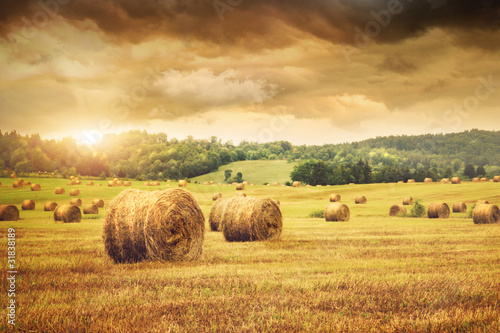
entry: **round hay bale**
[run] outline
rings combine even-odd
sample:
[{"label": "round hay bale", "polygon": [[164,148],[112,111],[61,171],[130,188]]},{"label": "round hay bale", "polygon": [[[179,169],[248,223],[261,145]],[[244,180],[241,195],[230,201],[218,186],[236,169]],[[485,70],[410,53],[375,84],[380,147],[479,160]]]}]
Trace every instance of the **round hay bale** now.
[{"label": "round hay bale", "polygon": [[299,181],[294,181],[292,184],[293,187],[301,187],[301,182]]},{"label": "round hay bale", "polygon": [[146,182],[145,181],[144,186],[150,186],[150,182]]},{"label": "round hay bale", "polygon": [[15,182],[14,180],[13,187],[14,188],[22,188],[23,186],[23,185],[20,181],[16,180]]},{"label": "round hay bale", "polygon": [[178,182],[178,186],[181,187],[187,187],[188,184],[186,180],[179,180]]},{"label": "round hay bale", "polygon": [[480,178],[475,177],[476,178],[471,179],[473,180],[471,181],[475,183],[480,182]]},{"label": "round hay bale", "polygon": [[476,203],[476,205],[483,204],[489,204],[491,203],[487,200],[477,200]]},{"label": "round hay bale", "polygon": [[494,176],[493,178],[493,182],[500,182],[500,176]]},{"label": "round hay bale", "polygon": [[222,198],[222,194],[220,193],[214,193],[212,196],[212,200],[215,201],[221,198]]},{"label": "round hay bale", "polygon": [[101,199],[94,199],[92,202],[92,204],[97,206],[99,208],[103,208],[104,206],[105,205],[103,200]]},{"label": "round hay bale", "polygon": [[99,182],[98,186],[102,186],[101,182],[100,184]]},{"label": "round hay bale", "polygon": [[137,262],[143,260],[178,261],[191,261],[196,259],[201,255],[203,246],[205,227],[205,221],[202,211],[194,197],[187,191],[183,189],[171,189],[160,191],[144,191],[128,189],[122,192],[108,204],[108,208],[106,212],[103,237],[106,251],[115,262]]},{"label": "round hay bale", "polygon": [[19,212],[18,208],[14,205],[0,205],[0,221],[15,221],[19,220]]},{"label": "round hay bale", "polygon": [[404,184],[404,181],[398,181],[397,184]]},{"label": "round hay bale", "polygon": [[452,207],[452,211],[455,213],[463,213],[467,211],[467,205],[463,202],[455,202]]},{"label": "round hay bale", "polygon": [[245,186],[250,186],[250,182],[248,181],[243,181],[242,185],[243,184]]},{"label": "round hay bale", "polygon": [[20,178],[18,178],[17,181],[18,181],[22,184],[24,185],[24,179]]},{"label": "round hay bale", "polygon": [[243,190],[245,189],[245,185],[242,183],[236,185],[236,190]]},{"label": "round hay bale", "polygon": [[488,180],[488,178],[484,177],[480,179],[482,183],[483,182],[487,182]]},{"label": "round hay bale", "polygon": [[451,179],[451,183],[454,184],[461,184],[461,178],[459,177],[454,177]]},{"label": "round hay bale", "polygon": [[24,181],[23,186],[30,186],[33,184],[29,181],[25,182]]},{"label": "round hay bale", "polygon": [[131,181],[124,181],[123,184],[125,186],[132,186],[132,185]]},{"label": "round hay bale", "polygon": [[449,206],[445,203],[431,203],[428,208],[428,213],[427,211],[428,218],[440,218],[445,219],[449,217],[450,215],[450,211]]},{"label": "round hay bale", "polygon": [[400,214],[404,214],[408,211],[407,210],[405,206],[400,204],[396,204],[396,205],[391,206],[389,214],[391,216],[396,216]]},{"label": "round hay bale", "polygon": [[114,178],[113,181],[115,182],[117,182],[121,179],[117,178]]},{"label": "round hay bale", "polygon": [[75,180],[75,185],[81,185],[81,181],[82,180],[79,179]]},{"label": "round hay bale", "polygon": [[500,219],[500,208],[496,205],[480,204],[475,207],[472,214],[473,220],[475,224],[486,224],[499,223]]},{"label": "round hay bale", "polygon": [[444,178],[439,182],[447,184],[448,183],[450,183],[450,179],[448,178]]},{"label": "round hay bale", "polygon": [[234,196],[247,197],[247,194],[243,192],[239,193],[238,193]]},{"label": "round hay bale", "polygon": [[409,179],[408,178],[407,183],[416,183],[414,179]]},{"label": "round hay bale", "polygon": [[41,186],[38,184],[32,184],[31,187],[31,191],[41,191]]},{"label": "round hay bale", "polygon": [[280,208],[272,199],[266,198],[243,197],[237,196],[229,200],[228,206],[222,217],[222,231],[226,241],[232,242],[235,241],[239,242],[250,241],[275,240],[279,239],[282,231],[282,214]]},{"label": "round hay bale", "polygon": [[31,199],[27,199],[22,202],[22,210],[34,210],[35,208],[35,201]]},{"label": "round hay bale", "polygon": [[98,214],[99,212],[99,210],[97,206],[92,204],[88,204],[83,207],[83,213],[86,214]]},{"label": "round hay bale", "polygon": [[56,202],[46,202],[44,205],[44,211],[54,211],[55,209],[58,205]]},{"label": "round hay bale", "polygon": [[432,183],[433,182],[432,178],[425,178],[424,181],[424,183]]},{"label": "round hay bale", "polygon": [[79,207],[78,206],[70,205],[60,205],[62,206],[57,206],[55,210],[54,211],[54,221],[61,221],[65,223],[81,222],[81,212]]},{"label": "round hay bale", "polygon": [[60,194],[64,194],[65,193],[65,189],[61,187],[56,187],[55,189],[55,193],[56,195]]},{"label": "round hay bale", "polygon": [[236,186],[238,183],[239,182],[232,182],[231,185]]},{"label": "round hay bale", "polygon": [[75,179],[75,176],[70,176],[69,179],[71,180]]},{"label": "round hay bale", "polygon": [[116,186],[124,186],[124,182],[120,180],[116,181]]},{"label": "round hay bale", "polygon": [[273,181],[272,186],[280,186],[280,183],[278,182],[274,182]]},{"label": "round hay bale", "polygon": [[207,181],[202,184],[205,186],[207,186],[212,185]]},{"label": "round hay bale", "polygon": [[14,173],[10,175],[10,178],[14,179],[17,178],[17,175]]},{"label": "round hay bale", "polygon": [[87,182],[86,186],[94,186],[94,182]]},{"label": "round hay bale", "polygon": [[69,191],[69,195],[72,196],[76,196],[80,195],[80,191],[77,189],[72,189]]},{"label": "round hay bale", "polygon": [[222,231],[222,218],[230,200],[221,198],[217,200],[216,201],[212,206],[209,217],[209,223],[211,231]]},{"label": "round hay bale", "polygon": [[324,216],[326,221],[328,222],[333,221],[345,222],[349,221],[350,217],[350,211],[347,205],[345,204],[339,203],[335,203],[333,204],[329,204],[326,208],[324,212]]},{"label": "round hay bale", "polygon": [[364,196],[357,196],[355,199],[355,204],[366,204],[367,202],[367,198]]},{"label": "round hay bale", "polygon": [[1,181],[0,183],[0,187],[2,185]]},{"label": "round hay bale", "polygon": [[155,182],[154,181],[153,186],[161,186],[160,182]]},{"label": "round hay bale", "polygon": [[280,205],[280,201],[276,199],[272,199],[279,207]]},{"label": "round hay bale", "polygon": [[338,194],[331,194],[329,198],[329,201],[332,202],[340,202],[341,200],[341,196]]},{"label": "round hay bale", "polygon": [[108,181],[108,187],[114,187],[115,186],[115,182],[113,181]]},{"label": "round hay bale", "polygon": [[168,181],[167,179],[167,183],[171,183],[173,181],[169,179]]},{"label": "round hay bale", "polygon": [[404,198],[403,199],[403,205],[409,205],[413,204],[413,198],[411,197],[406,197]]},{"label": "round hay bale", "polygon": [[70,200],[70,205],[76,206],[80,206],[78,207],[82,206],[82,200],[79,198],[75,198]]}]

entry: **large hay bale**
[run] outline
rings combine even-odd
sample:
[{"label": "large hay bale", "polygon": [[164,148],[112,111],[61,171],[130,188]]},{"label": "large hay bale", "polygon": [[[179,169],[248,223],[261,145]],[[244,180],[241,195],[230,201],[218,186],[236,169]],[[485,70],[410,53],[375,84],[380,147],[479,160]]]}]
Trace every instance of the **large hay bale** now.
[{"label": "large hay bale", "polygon": [[14,205],[0,205],[0,221],[15,221],[19,220],[19,212],[18,208]]},{"label": "large hay bale", "polygon": [[101,199],[94,199],[92,202],[92,204],[97,206],[99,208],[103,208],[104,206],[105,205],[103,200]]},{"label": "large hay bale", "polygon": [[70,205],[61,205],[56,207],[54,211],[54,221],[61,221],[67,223],[80,222],[81,220],[81,212],[79,207],[78,206]]},{"label": "large hay bale", "polygon": [[34,210],[35,208],[35,201],[31,199],[27,199],[22,202],[22,210]]},{"label": "large hay bale", "polygon": [[56,195],[60,194],[64,194],[65,193],[65,189],[61,187],[56,187],[55,189],[55,193]]},{"label": "large hay bale", "polygon": [[431,178],[425,178],[424,181],[424,183],[433,183],[433,179]]},{"label": "large hay bale", "polygon": [[467,205],[463,202],[455,202],[452,207],[452,211],[455,213],[463,213],[467,211]]},{"label": "large hay bale", "polygon": [[415,183],[415,180],[413,179],[409,179],[408,178],[407,183]]},{"label": "large hay bale", "polygon": [[245,189],[245,185],[241,183],[236,185],[236,190],[243,190]]},{"label": "large hay bale", "polygon": [[222,217],[222,231],[226,240],[230,242],[237,241],[237,242],[250,241],[275,240],[279,239],[282,231],[282,214],[279,206],[272,199],[266,198],[243,197],[237,196],[229,200],[228,207],[225,211]]},{"label": "large hay bale", "polygon": [[301,182],[299,181],[294,181],[292,184],[293,187],[301,187]]},{"label": "large hay bale", "polygon": [[187,187],[188,184],[186,180],[179,180],[178,182],[178,186],[181,187]]},{"label": "large hay bale", "polygon": [[201,209],[193,196],[187,191],[183,189],[171,189],[160,191],[144,191],[128,189],[122,192],[109,203],[105,218],[104,231],[103,235],[106,253],[116,262],[137,262],[143,260],[182,261],[189,261],[197,259],[201,255],[204,240],[205,220]]},{"label": "large hay bale", "polygon": [[500,182],[500,176],[494,176],[493,178],[493,182]]},{"label": "large hay bale", "polygon": [[480,178],[475,177],[476,178],[471,179],[473,180],[471,181],[475,183],[480,182]]},{"label": "large hay bale", "polygon": [[221,198],[217,200],[216,201],[212,206],[209,217],[209,223],[211,231],[222,231],[222,217],[224,214],[230,200]]},{"label": "large hay bale", "polygon": [[87,182],[86,186],[94,186],[94,182]]},{"label": "large hay bale", "polygon": [[400,214],[404,214],[408,211],[407,210],[405,206],[400,204],[396,204],[396,205],[391,206],[389,215],[392,216],[396,216]]},{"label": "large hay bale", "polygon": [[450,215],[450,211],[449,206],[445,203],[431,203],[428,208],[428,218],[440,218],[445,219],[449,217]]},{"label": "large hay bale", "polygon": [[31,187],[31,191],[41,191],[41,186],[38,184],[32,184]]},{"label": "large hay bale", "polygon": [[366,204],[367,202],[367,198],[364,196],[357,196],[355,199],[355,204]]},{"label": "large hay bale", "polygon": [[330,204],[325,208],[324,215],[325,219],[327,222],[334,221],[345,222],[349,221],[350,217],[350,211],[347,205],[340,203],[333,203],[335,204]]},{"label": "large hay bale", "polygon": [[483,204],[489,204],[491,203],[487,200],[477,200],[476,203],[476,205]]},{"label": "large hay bale", "polygon": [[80,195],[80,191],[77,189],[71,189],[69,193],[70,196],[76,196]]},{"label": "large hay bale", "polygon": [[406,197],[404,198],[403,199],[403,205],[409,205],[413,204],[413,198],[411,197]]},{"label": "large hay bale", "polygon": [[450,183],[450,179],[448,178],[443,178],[441,181],[441,183],[446,183],[444,184]]},{"label": "large hay bale", "polygon": [[451,183],[454,184],[461,184],[461,178],[459,177],[454,177],[451,179]]},{"label": "large hay bale", "polygon": [[499,223],[500,219],[500,210],[497,205],[481,204],[475,207],[472,214],[473,220],[475,224],[486,224]]},{"label": "large hay bale", "polygon": [[115,182],[113,181],[108,181],[108,187],[114,187],[115,186]]},{"label": "large hay bale", "polygon": [[274,182],[273,181],[272,186],[280,186],[280,183],[278,182]]},{"label": "large hay bale", "polygon": [[79,198],[75,198],[70,200],[70,205],[79,206],[79,207],[82,206],[82,200]]},{"label": "large hay bale", "polygon": [[215,201],[221,198],[222,198],[222,194],[220,193],[214,193],[212,196],[212,200]]},{"label": "large hay bale", "polygon": [[92,204],[88,204],[83,207],[83,213],[86,214],[98,214],[99,212],[99,210],[97,206]]},{"label": "large hay bale", "polygon": [[46,202],[44,205],[44,211],[54,211],[55,209],[58,205],[56,202]]},{"label": "large hay bale", "polygon": [[23,186],[23,185],[19,180],[15,180],[17,181],[14,181],[13,186],[13,188],[22,188]]},{"label": "large hay bale", "polygon": [[331,194],[329,198],[329,201],[332,202],[340,202],[341,200],[341,196],[338,194]]}]

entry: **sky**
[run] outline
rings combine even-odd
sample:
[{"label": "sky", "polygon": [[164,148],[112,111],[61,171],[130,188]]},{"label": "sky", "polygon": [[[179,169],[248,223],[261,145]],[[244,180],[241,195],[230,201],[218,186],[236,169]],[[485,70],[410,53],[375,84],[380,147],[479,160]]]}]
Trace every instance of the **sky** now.
[{"label": "sky", "polygon": [[60,138],[71,136],[89,143],[100,140],[105,134],[137,129],[166,133],[168,137],[182,139],[189,135],[199,139],[216,136],[225,142],[286,140],[296,144],[317,144],[351,142],[378,136],[457,132],[474,128],[489,130],[500,130],[499,106],[500,102],[500,1],[430,0],[308,0],[185,0],[41,0],[33,1],[3,0],[0,5],[0,130],[4,132],[14,130],[23,134],[39,133],[43,138]]}]

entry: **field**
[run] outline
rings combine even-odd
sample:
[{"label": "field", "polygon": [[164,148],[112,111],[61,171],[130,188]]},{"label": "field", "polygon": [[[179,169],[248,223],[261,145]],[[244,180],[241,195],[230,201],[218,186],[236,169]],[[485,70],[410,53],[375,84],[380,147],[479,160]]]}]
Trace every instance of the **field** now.
[{"label": "field", "polygon": [[[281,240],[275,242],[227,243],[221,233],[208,231],[208,217],[214,192],[220,192],[226,197],[236,194],[233,186],[204,186],[191,183],[187,187],[196,197],[206,217],[206,230],[203,256],[197,262],[179,263],[142,262],[135,264],[114,264],[104,252],[102,233],[104,210],[91,218],[85,216],[81,223],[67,224],[55,223],[50,212],[43,212],[43,203],[50,200],[69,204],[69,188],[79,188],[84,205],[94,198],[103,198],[106,204],[124,188],[108,188],[106,181],[93,181],[104,186],[65,186],[67,179],[26,179],[42,184],[42,192],[31,192],[29,188],[11,189],[12,180],[1,178],[0,203],[20,205],[23,199],[34,199],[37,204],[35,211],[21,211],[21,221],[2,223],[2,270],[7,266],[7,227],[15,227],[17,275],[16,287],[17,325],[14,330],[4,320],[0,325],[0,331],[13,330],[23,332],[500,332],[500,225],[476,225],[463,213],[454,213],[446,220],[388,217],[389,207],[408,195],[422,199],[425,205],[437,201],[446,201],[450,206],[456,201],[465,201],[469,207],[475,200],[484,199],[500,204],[500,183],[428,184],[381,184],[328,187],[283,187],[249,186],[245,191],[248,195],[280,199],[284,220]],[[352,212],[350,222],[341,223],[308,217],[311,211],[326,208],[330,193],[339,193]],[[5,316],[8,284],[5,278],[1,279],[2,311]],[[369,199],[367,205],[354,205],[354,197],[361,193]],[[54,195],[55,186],[66,187],[66,195]],[[133,188],[156,190],[142,186],[142,182],[133,182]],[[162,189],[176,186],[162,183]]]}]

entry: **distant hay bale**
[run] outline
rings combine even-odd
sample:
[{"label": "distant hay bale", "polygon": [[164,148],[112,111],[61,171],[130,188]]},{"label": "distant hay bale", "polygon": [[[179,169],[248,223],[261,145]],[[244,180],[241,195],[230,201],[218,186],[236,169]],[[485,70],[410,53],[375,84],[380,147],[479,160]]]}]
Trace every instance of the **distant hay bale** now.
[{"label": "distant hay bale", "polygon": [[123,184],[123,186],[132,186],[132,185],[131,181],[124,181]]},{"label": "distant hay bale", "polygon": [[23,186],[22,182],[21,182],[17,180],[15,182],[14,180],[13,187],[14,188],[22,188]]},{"label": "distant hay bale", "polygon": [[433,181],[433,179],[431,178],[425,178],[424,181],[424,183],[432,183]]},{"label": "distant hay bale", "polygon": [[31,191],[41,191],[41,186],[38,184],[32,184],[31,187]]},{"label": "distant hay bale", "polygon": [[150,186],[150,182],[146,182],[145,181],[144,186]]},{"label": "distant hay bale", "polygon": [[70,200],[70,205],[76,206],[80,206],[78,207],[82,206],[82,200],[79,198],[75,198]]},{"label": "distant hay bale", "polygon": [[341,200],[341,196],[338,194],[331,194],[329,198],[330,202],[340,202]]},{"label": "distant hay bale", "polygon": [[71,186],[76,185],[76,181],[75,180],[71,180],[71,181],[67,183],[67,186]]},{"label": "distant hay bale", "polygon": [[24,181],[23,186],[30,186],[33,184],[29,181],[25,182]]},{"label": "distant hay bale", "polygon": [[245,186],[249,186],[250,184],[250,182],[248,181],[243,181],[242,185],[243,184]]},{"label": "distant hay bale", "polygon": [[81,222],[81,212],[79,207],[78,206],[70,205],[60,205],[62,206],[57,206],[55,210],[54,211],[54,221],[61,221],[65,223]]},{"label": "distant hay bale", "polygon": [[480,204],[475,207],[472,214],[473,220],[475,224],[486,224],[499,223],[500,219],[500,208],[496,205]]},{"label": "distant hay bale", "polygon": [[245,189],[245,185],[242,183],[236,185],[236,190],[243,190]]},{"label": "distant hay bale", "polygon": [[17,178],[17,175],[14,173],[10,175],[10,178],[14,179]]},{"label": "distant hay bale", "polygon": [[336,203],[332,204],[329,204],[326,208],[324,212],[324,216],[326,221],[328,222],[333,221],[345,222],[349,221],[350,217],[350,211],[347,205],[340,203]]},{"label": "distant hay bale", "polygon": [[75,176],[70,176],[69,179],[71,180],[75,179]]},{"label": "distant hay bale", "polygon": [[500,176],[494,176],[493,178],[493,182],[500,182]]},{"label": "distant hay bale", "polygon": [[439,182],[444,183],[450,183],[450,179],[448,178],[444,178]]},{"label": "distant hay bale", "polygon": [[113,181],[115,182],[117,182],[121,179],[117,178],[114,178]]},{"label": "distant hay bale", "polygon": [[238,183],[239,182],[232,182],[231,185],[236,186]]},{"label": "distant hay bale", "polygon": [[54,211],[55,209],[58,205],[56,202],[46,202],[44,205],[44,211]]},{"label": "distant hay bale", "polygon": [[14,205],[0,205],[0,221],[15,221],[19,220],[19,212],[18,208]]},{"label": "distant hay bale", "polygon": [[209,217],[209,223],[211,231],[222,231],[222,218],[230,200],[221,198],[217,200],[216,201],[212,206]]},{"label": "distant hay bale", "polygon": [[81,180],[80,179],[76,179],[78,180],[75,180],[75,185],[80,185],[81,184]]},{"label": "distant hay bale", "polygon": [[292,184],[293,187],[301,187],[301,182],[299,181],[294,181]]},{"label": "distant hay bale", "polygon": [[355,183],[349,183],[349,185],[355,185]]},{"label": "distant hay bale", "polygon": [[107,254],[117,263],[126,262],[136,262],[144,260],[177,261],[191,261],[197,259],[202,253],[205,228],[205,218],[197,202],[190,192],[183,189],[169,189],[161,191],[144,191],[128,189],[122,192],[108,204],[105,218],[103,238]]},{"label": "distant hay bale", "polygon": [[280,186],[280,183],[278,182],[274,182],[273,181],[272,186]]},{"label": "distant hay bale", "polygon": [[114,187],[115,186],[115,182],[113,181],[108,181],[108,187]]},{"label": "distant hay bale", "polygon": [[212,196],[212,200],[215,201],[221,198],[222,198],[222,194],[220,193],[214,193]]},{"label": "distant hay bale", "polygon": [[83,213],[86,214],[98,214],[99,212],[99,210],[97,206],[92,204],[88,204],[83,207]]},{"label": "distant hay bale", "polygon": [[237,196],[229,200],[228,207],[225,211],[222,217],[222,231],[226,241],[233,242],[257,241],[270,240],[275,240],[279,239],[282,231],[282,214],[279,206],[272,199],[266,198],[243,197]]},{"label": "distant hay bale", "polygon": [[211,180],[213,181],[209,181],[210,185],[214,185],[215,183],[215,181]]},{"label": "distant hay bale", "polygon": [[477,200],[476,203],[476,205],[483,204],[489,204],[491,203],[487,200]]},{"label": "distant hay bale", "polygon": [[409,179],[408,178],[407,183],[415,183],[415,180],[413,179]]},{"label": "distant hay bale", "polygon": [[34,210],[35,208],[35,201],[31,199],[27,199],[22,202],[22,210]]},{"label": "distant hay bale", "polygon": [[397,184],[404,184],[404,181],[398,181]]},{"label": "distant hay bale", "polygon": [[367,198],[364,196],[357,196],[355,199],[355,204],[366,204],[367,202]]},{"label": "distant hay bale", "polygon": [[181,187],[187,187],[188,184],[186,180],[179,180],[178,182],[178,186]]},{"label": "distant hay bale", "polygon": [[55,192],[56,196],[58,194],[63,194],[65,193],[65,189],[61,187],[57,187],[55,188]]},{"label": "distant hay bale", "polygon": [[72,196],[76,196],[80,195],[80,191],[77,189],[72,189],[69,191],[69,195]]},{"label": "distant hay bale", "polygon": [[167,179],[167,183],[171,183],[173,181],[169,179],[168,181]]},{"label": "distant hay bale", "polygon": [[152,186],[161,186],[160,182],[154,182],[153,181]]},{"label": "distant hay bale", "polygon": [[403,199],[403,205],[409,205],[413,204],[413,198],[411,197],[406,197],[404,198]]},{"label": "distant hay bale", "polygon": [[488,180],[488,178],[484,177],[483,176],[480,180],[482,181],[480,182],[487,182]]},{"label": "distant hay bale", "polygon": [[476,177],[472,179],[472,182],[480,182],[480,178],[479,178]]},{"label": "distant hay bale", "polygon": [[467,205],[463,202],[455,202],[452,207],[452,211],[455,213],[463,213],[467,211]]},{"label": "distant hay bale", "polygon": [[116,186],[124,186],[124,182],[121,180],[119,180],[115,182]]},{"label": "distant hay bale", "polygon": [[247,194],[243,192],[239,192],[241,193],[238,193],[234,196],[247,197]]},{"label": "distant hay bale", "polygon": [[104,206],[105,205],[103,200],[101,199],[94,199],[92,202],[92,204],[97,206],[99,208],[103,208]]},{"label": "distant hay bale", "polygon": [[451,183],[454,184],[461,184],[461,178],[459,177],[454,177],[451,179]]},{"label": "distant hay bale", "polygon": [[87,182],[86,186],[94,186],[94,182]]},{"label": "distant hay bale", "polygon": [[210,182],[207,181],[203,183],[204,186],[208,186],[211,185]]},{"label": "distant hay bale", "polygon": [[445,203],[431,203],[428,208],[428,218],[439,218],[444,219],[449,218],[450,214],[450,210],[448,205]]},{"label": "distant hay bale", "polygon": [[98,186],[102,186],[101,182],[100,184],[99,182]]},{"label": "distant hay bale", "polygon": [[396,205],[391,206],[389,214],[391,216],[396,216],[400,214],[404,214],[408,211],[407,210],[405,206],[400,204],[396,204]]}]

